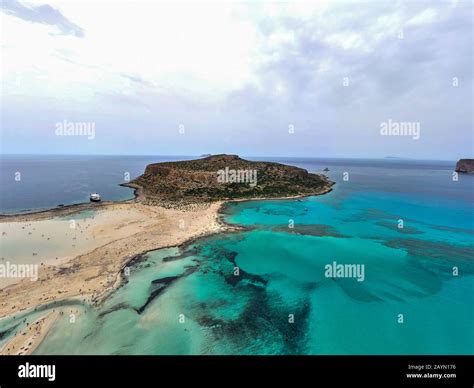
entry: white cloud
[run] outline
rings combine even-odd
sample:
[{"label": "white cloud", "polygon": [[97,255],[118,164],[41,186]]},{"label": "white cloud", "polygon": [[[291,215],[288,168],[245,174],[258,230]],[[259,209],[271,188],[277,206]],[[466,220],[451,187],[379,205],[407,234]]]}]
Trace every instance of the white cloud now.
[{"label": "white cloud", "polygon": [[[43,125],[78,115],[82,121],[95,119],[98,123],[97,151],[134,139],[145,149],[152,144],[165,144],[168,152],[186,153],[181,142],[186,138],[188,150],[198,146],[206,153],[237,133],[242,137],[235,143],[244,146],[258,138],[259,146],[271,148],[269,155],[290,153],[288,146],[309,154],[326,144],[334,144],[346,153],[351,151],[365,153],[375,144],[369,133],[374,121],[399,116],[407,119],[433,123],[426,155],[434,152],[433,144],[446,144],[447,133],[441,126],[450,116],[456,127],[466,132],[472,128],[472,90],[472,6],[467,0],[452,7],[446,3],[374,1],[362,6],[345,1],[325,2],[247,2],[243,3],[215,1],[202,3],[114,0],[52,1],[50,5],[84,31],[84,37],[54,34],[58,26],[45,23],[33,23],[2,13],[2,100],[3,126],[24,128],[40,138]],[[289,123],[296,124],[298,134],[323,133],[325,139],[295,137],[291,143],[283,136]],[[173,137],[180,122],[187,126],[187,138]],[[461,135],[452,139],[452,149],[466,147]],[[104,129],[115,135],[100,143],[100,130]],[[455,75],[462,81],[457,89],[450,87],[450,81]],[[50,0],[30,0],[31,5],[38,6]],[[351,87],[342,88],[342,79],[347,76]],[[405,30],[404,40],[397,39],[400,30]],[[398,152],[385,150],[388,155]],[[377,148],[381,153],[386,145]]]},{"label": "white cloud", "polygon": [[420,25],[432,22],[436,17],[438,12],[434,9],[430,8],[426,9],[419,13],[415,16],[407,21],[406,25]]},{"label": "white cloud", "polygon": [[113,78],[113,74],[137,74],[142,78],[158,85],[202,91],[207,89],[211,93],[228,91],[241,86],[252,79],[253,56],[256,45],[255,27],[246,21],[233,18],[231,6],[168,4],[148,4],[124,3],[115,5],[72,3],[54,3],[65,15],[74,15],[74,19],[88,32],[86,38],[74,41],[65,37],[47,35],[48,26],[29,24],[19,19],[4,15],[4,32],[1,45],[9,47],[5,52],[7,59],[2,71],[2,79],[10,79],[13,73],[29,73],[33,64],[45,76],[51,81],[50,88],[57,87],[59,96],[65,91],[60,87],[75,88],[79,85],[88,85],[96,90],[108,90],[121,87],[121,80]]}]

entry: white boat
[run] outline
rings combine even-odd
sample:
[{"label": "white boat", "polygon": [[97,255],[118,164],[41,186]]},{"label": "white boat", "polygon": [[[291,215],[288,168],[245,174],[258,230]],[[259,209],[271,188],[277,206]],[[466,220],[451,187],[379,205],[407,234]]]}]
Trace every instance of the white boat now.
[{"label": "white boat", "polygon": [[90,196],[90,201],[95,202],[100,202],[101,200],[101,196],[97,193],[91,193]]}]

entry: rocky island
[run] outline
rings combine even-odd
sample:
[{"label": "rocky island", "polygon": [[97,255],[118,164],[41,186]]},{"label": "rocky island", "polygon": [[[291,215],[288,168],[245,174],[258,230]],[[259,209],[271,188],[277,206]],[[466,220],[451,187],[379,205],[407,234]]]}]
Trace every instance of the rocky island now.
[{"label": "rocky island", "polygon": [[200,159],[174,162],[157,163],[148,165],[143,175],[124,185],[135,188],[142,197],[150,204],[157,203],[168,206],[173,206],[177,204],[186,204],[238,199],[279,198],[287,198],[299,196],[318,195],[328,192],[334,183],[323,175],[309,173],[304,169],[273,162],[251,161],[243,159],[236,155],[219,154]]},{"label": "rocky island", "polygon": [[455,170],[456,172],[467,173],[474,173],[474,159],[460,159],[456,164]]}]

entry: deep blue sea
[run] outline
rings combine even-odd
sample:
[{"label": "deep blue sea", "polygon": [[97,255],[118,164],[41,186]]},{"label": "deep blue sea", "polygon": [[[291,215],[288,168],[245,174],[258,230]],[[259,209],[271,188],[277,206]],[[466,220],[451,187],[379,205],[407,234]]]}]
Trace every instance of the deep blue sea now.
[{"label": "deep blue sea", "polygon": [[[232,203],[223,210],[227,222],[247,226],[247,231],[217,235],[200,240],[181,250],[177,248],[163,249],[148,253],[147,259],[133,267],[128,283],[119,289],[100,307],[80,306],[84,317],[71,326],[67,318],[62,319],[37,350],[38,354],[397,354],[474,354],[474,175],[459,175],[458,180],[452,178],[455,162],[421,161],[390,159],[384,160],[249,158],[271,160],[299,166],[317,173],[328,167],[327,175],[336,182],[333,191],[325,195],[296,200],[268,200]],[[80,190],[87,194],[92,189],[83,177],[84,188],[72,190],[74,199],[58,189],[50,170],[40,167],[52,164],[30,160],[24,176],[35,170],[37,184],[50,187],[41,189],[41,201],[34,202],[30,194],[12,199],[3,184],[4,168],[2,166],[2,194],[8,197],[2,205],[6,211],[47,206],[47,191],[55,192],[54,204],[80,201]],[[146,164],[160,159],[149,157],[108,157],[100,163],[88,162],[98,180],[93,190],[106,193],[106,188],[121,182],[120,176],[125,168],[139,174]],[[364,265],[364,278],[327,276],[326,265],[333,263]],[[71,174],[64,173],[60,187],[79,187],[67,177],[83,176],[78,171],[86,164],[76,157],[76,162],[68,161]],[[176,277],[166,290],[141,309],[162,279]],[[110,199],[124,199],[128,194],[110,195]],[[14,170],[15,160],[9,160],[9,173]],[[0,329],[13,323],[6,321],[0,323]]]},{"label": "deep blue sea", "polygon": [[11,213],[52,208],[61,204],[65,205],[88,202],[90,193],[97,192],[101,194],[103,199],[115,201],[133,198],[133,190],[119,185],[142,174],[148,163],[185,159],[189,157],[145,156],[102,156],[76,155],[72,156],[56,155],[39,156],[35,155],[0,155],[0,213]]}]

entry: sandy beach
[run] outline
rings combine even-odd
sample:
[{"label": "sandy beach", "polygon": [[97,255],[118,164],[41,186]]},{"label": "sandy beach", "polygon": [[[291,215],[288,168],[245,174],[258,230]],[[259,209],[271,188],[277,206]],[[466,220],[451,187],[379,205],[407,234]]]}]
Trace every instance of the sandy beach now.
[{"label": "sandy beach", "polygon": [[62,311],[51,311],[30,323],[28,322],[24,328],[18,330],[13,338],[5,344],[3,346],[0,350],[0,355],[28,355],[33,353],[46,336],[58,318]]},{"label": "sandy beach", "polygon": [[[155,206],[148,206],[138,202],[112,203],[94,208],[94,214],[83,216],[80,212],[92,208],[88,206],[79,207],[79,212],[71,213],[68,208],[24,215],[1,217],[0,224],[3,261],[36,263],[39,267],[37,280],[23,279],[2,279],[3,283],[0,292],[0,318],[11,316],[17,313],[56,301],[77,297],[86,302],[95,303],[99,302],[121,282],[121,269],[136,256],[151,250],[180,245],[195,238],[225,230],[226,226],[219,222],[218,211],[222,203],[202,204],[172,209]],[[9,252],[10,245],[19,246],[18,241],[22,249]],[[2,349],[1,353],[7,352],[8,345]],[[44,322],[42,332],[46,332],[46,326]],[[14,338],[9,343],[20,340]]]}]

